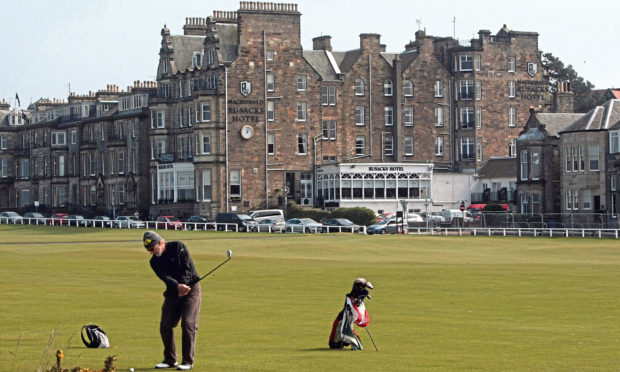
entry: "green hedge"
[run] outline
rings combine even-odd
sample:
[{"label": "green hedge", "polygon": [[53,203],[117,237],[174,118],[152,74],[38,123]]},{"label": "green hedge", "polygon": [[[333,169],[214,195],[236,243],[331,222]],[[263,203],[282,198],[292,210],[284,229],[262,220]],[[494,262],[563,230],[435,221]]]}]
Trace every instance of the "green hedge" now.
[{"label": "green hedge", "polygon": [[376,219],[375,213],[371,210],[365,207],[343,208],[339,208],[331,212],[316,208],[301,207],[293,202],[289,202],[288,205],[286,219],[295,218],[311,218],[316,221],[319,222],[324,219],[329,218],[346,218],[359,225],[365,225],[367,226],[375,223]]}]

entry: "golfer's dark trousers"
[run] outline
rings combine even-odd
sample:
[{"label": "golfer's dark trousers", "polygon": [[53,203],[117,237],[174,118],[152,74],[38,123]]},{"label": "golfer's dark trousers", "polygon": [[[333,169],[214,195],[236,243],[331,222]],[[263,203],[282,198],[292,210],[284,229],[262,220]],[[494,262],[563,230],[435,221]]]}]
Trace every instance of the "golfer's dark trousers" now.
[{"label": "golfer's dark trousers", "polygon": [[162,310],[160,326],[160,331],[164,347],[164,361],[172,364],[177,362],[177,356],[173,330],[181,319],[182,339],[182,351],[183,355],[181,364],[194,364],[194,356],[196,336],[198,328],[198,322],[201,304],[201,290],[200,286],[197,282],[185,297],[166,297],[162,306]]}]

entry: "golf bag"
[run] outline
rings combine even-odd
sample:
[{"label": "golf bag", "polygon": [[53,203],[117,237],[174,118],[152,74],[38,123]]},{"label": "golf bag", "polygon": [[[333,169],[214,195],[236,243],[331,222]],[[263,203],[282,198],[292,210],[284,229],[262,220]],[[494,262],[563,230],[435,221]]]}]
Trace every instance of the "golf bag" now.
[{"label": "golf bag", "polygon": [[333,323],[329,339],[329,347],[332,349],[343,349],[344,347],[351,346],[351,350],[362,350],[363,347],[358,335],[353,328],[353,323],[360,327],[366,327],[369,323],[370,319],[365,307],[364,301],[366,297],[370,299],[367,288],[371,289],[373,288],[371,283],[362,278],[357,278],[354,283],[352,291],[346,295],[345,303],[343,309],[337,316]]},{"label": "golf bag", "polygon": [[[110,347],[109,341],[107,336],[105,332],[98,326],[93,324],[83,325],[81,332],[81,337],[84,344],[89,348],[106,348]],[[86,334],[86,338],[85,337],[84,334]]]}]

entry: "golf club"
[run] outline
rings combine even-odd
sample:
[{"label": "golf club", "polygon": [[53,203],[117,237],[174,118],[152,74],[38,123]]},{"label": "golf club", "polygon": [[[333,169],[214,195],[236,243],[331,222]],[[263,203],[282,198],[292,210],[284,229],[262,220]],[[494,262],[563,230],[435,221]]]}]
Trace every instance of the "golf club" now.
[{"label": "golf club", "polygon": [[379,351],[376,344],[375,343],[369,331],[368,327],[365,327],[366,331],[367,331],[368,335],[372,342],[377,352]]},{"label": "golf club", "polygon": [[196,283],[202,280],[212,273],[220,267],[226,263],[230,260],[232,256],[232,252],[231,250],[227,250],[226,255],[227,253],[227,259],[223,262],[210,271],[199,279]]}]

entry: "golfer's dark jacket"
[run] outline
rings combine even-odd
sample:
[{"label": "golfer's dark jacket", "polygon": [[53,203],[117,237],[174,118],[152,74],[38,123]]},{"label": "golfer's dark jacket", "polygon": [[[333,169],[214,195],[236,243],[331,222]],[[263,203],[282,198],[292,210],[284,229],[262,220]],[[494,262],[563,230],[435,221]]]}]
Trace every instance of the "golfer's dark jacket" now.
[{"label": "golfer's dark jacket", "polygon": [[179,241],[166,242],[164,253],[160,257],[154,256],[150,259],[150,265],[158,277],[166,283],[166,290],[163,296],[178,296],[177,284],[185,284],[190,286],[200,280],[187,248],[183,242]]}]

